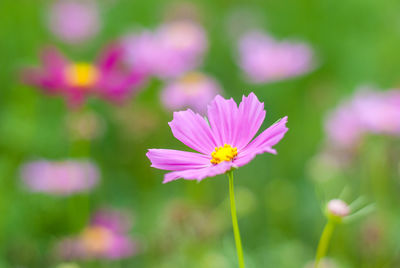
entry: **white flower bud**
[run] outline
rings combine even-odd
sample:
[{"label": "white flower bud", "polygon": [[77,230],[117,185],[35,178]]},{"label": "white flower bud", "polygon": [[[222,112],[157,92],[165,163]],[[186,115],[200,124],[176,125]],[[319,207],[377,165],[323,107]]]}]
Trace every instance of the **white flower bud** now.
[{"label": "white flower bud", "polygon": [[327,212],[332,215],[335,216],[342,218],[350,214],[350,209],[348,205],[344,201],[337,199],[332,199],[334,200],[330,200],[327,205]]}]

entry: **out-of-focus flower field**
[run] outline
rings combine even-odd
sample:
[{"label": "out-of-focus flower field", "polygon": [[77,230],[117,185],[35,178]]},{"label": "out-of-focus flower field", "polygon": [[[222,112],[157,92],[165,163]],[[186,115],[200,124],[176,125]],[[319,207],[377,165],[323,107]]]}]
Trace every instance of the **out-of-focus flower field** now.
[{"label": "out-of-focus flower field", "polygon": [[[0,5],[0,245],[0,268],[43,268],[158,267],[226,268],[238,266],[231,219],[228,180],[226,175],[205,178],[222,172],[210,171],[229,163],[234,167],[235,198],[246,267],[318,267],[351,268],[400,267],[400,2],[363,0],[343,1],[236,1],[206,0],[202,1],[64,0],[51,1],[1,0]],[[252,102],[253,107],[264,103],[266,117],[258,133],[271,126],[287,123],[288,133],[282,125],[280,136],[258,151],[254,148],[245,166],[240,160],[243,146],[219,143],[206,165],[211,169],[199,175],[191,170],[193,164],[187,158],[148,150],[158,148],[201,152],[197,121],[185,120],[182,113],[173,112],[189,109],[205,117],[214,129],[212,116],[227,115],[238,133],[249,132],[262,120],[244,107],[220,111],[216,105],[224,100],[216,95],[239,102]]]}]

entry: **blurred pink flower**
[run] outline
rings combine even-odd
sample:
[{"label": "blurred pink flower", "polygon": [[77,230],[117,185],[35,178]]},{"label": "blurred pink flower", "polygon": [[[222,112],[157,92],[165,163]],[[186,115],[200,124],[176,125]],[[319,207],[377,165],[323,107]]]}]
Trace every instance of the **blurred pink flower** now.
[{"label": "blurred pink flower", "polygon": [[54,1],[50,8],[48,15],[48,26],[51,32],[61,40],[68,43],[79,43],[88,40],[99,32],[100,26],[100,17],[98,7],[95,1],[59,0],[58,1]]},{"label": "blurred pink flower", "polygon": [[128,35],[122,39],[126,54],[126,61],[134,68],[143,68],[148,71],[153,75],[162,79],[181,76],[184,73],[193,69],[199,65],[206,50],[208,45],[206,35],[204,30],[201,26],[194,22],[186,20],[176,21],[163,24],[159,28],[152,32],[146,31],[139,33]]},{"label": "blurred pink flower", "polygon": [[122,50],[119,45],[115,44],[108,47],[100,56],[96,63],[80,62],[70,62],[54,48],[47,48],[42,52],[43,69],[29,68],[23,70],[22,77],[23,81],[27,84],[36,86],[42,89],[47,94],[64,96],[70,106],[75,107],[81,105],[88,95],[95,95],[115,103],[119,103],[129,98],[131,94],[137,91],[146,78],[145,73],[140,69],[128,70],[121,65]]},{"label": "blurred pink flower", "polygon": [[64,196],[73,194],[79,192],[87,191],[93,188],[98,182],[100,177],[98,168],[91,162],[86,160],[46,161],[48,160],[43,160],[39,161],[35,161],[24,164],[21,169],[21,177],[26,187],[33,192],[38,192]]},{"label": "blurred pink flower", "polygon": [[379,134],[400,135],[400,90],[392,90],[383,92],[381,91],[375,91],[368,89],[361,89],[354,98],[353,105],[356,113],[359,115],[361,123],[368,132]]},{"label": "blurred pink flower", "polygon": [[351,102],[347,101],[342,103],[339,107],[328,115],[325,124],[325,129],[327,133],[328,140],[335,145],[332,147],[338,146],[342,148],[348,147],[352,147],[358,144],[361,138],[364,131],[363,127],[353,106]]},{"label": "blurred pink flower", "polygon": [[145,30],[139,33],[130,34],[124,37],[121,42],[125,54],[124,59],[128,65],[132,66],[132,68],[139,68],[150,74],[154,75],[156,71],[158,62],[162,59],[162,54],[159,48],[159,45],[153,33]]},{"label": "blurred pink flower", "polygon": [[120,210],[113,210],[109,208],[104,208],[97,211],[92,217],[91,221],[91,225],[98,226],[102,226],[115,232],[122,233],[129,231],[132,226],[132,218],[128,211]]},{"label": "blurred pink flower", "polygon": [[204,74],[197,72],[190,72],[176,80],[169,82],[163,90],[161,94],[161,100],[165,107],[170,110],[179,110],[185,108],[190,108],[197,112],[203,113],[206,111],[207,105],[218,93],[221,93],[221,89],[216,80]]},{"label": "blurred pink flower", "polygon": [[243,35],[239,42],[239,65],[245,73],[249,81],[253,83],[266,83],[286,79],[304,74],[308,72],[314,67],[313,60],[313,51],[306,43],[284,41],[280,42],[274,39],[270,36],[262,32],[256,31],[252,31]]},{"label": "blurred pink flower", "polygon": [[250,162],[257,154],[268,153],[276,154],[276,150],[272,148],[283,138],[288,129],[286,126],[287,116],[280,120],[254,138],[265,118],[264,104],[259,101],[253,92],[246,97],[244,95],[239,107],[232,98],[228,100],[218,95],[214,99],[208,107],[208,120],[190,110],[175,112],[174,118],[169,124],[174,136],[186,145],[201,153],[162,149],[149,149],[146,155],[150,160],[153,168],[172,171],[164,176],[164,183],[181,178],[189,180],[200,180],[227,172],[233,168],[243,166]]},{"label": "blurred pink flower", "polygon": [[371,88],[361,87],[356,93],[353,98],[342,103],[332,112],[328,116],[325,124],[325,128],[328,136],[328,140],[336,146],[344,148],[350,148],[356,146],[361,140],[364,135],[368,133],[375,134],[383,134],[396,136],[400,136],[400,90],[378,91]]},{"label": "blurred pink flower", "polygon": [[129,230],[130,226],[127,221],[127,215],[117,211],[107,210],[95,214],[92,219],[91,223],[77,236],[67,238],[59,242],[56,247],[58,255],[63,259],[121,259],[129,257],[137,253],[138,249],[137,243],[136,243],[129,237],[127,233]]},{"label": "blurred pink flower", "polygon": [[58,0],[51,5],[49,9],[47,23],[51,32],[61,40],[68,43],[79,43],[88,40],[99,32],[100,28],[100,19],[99,10],[96,1]]}]

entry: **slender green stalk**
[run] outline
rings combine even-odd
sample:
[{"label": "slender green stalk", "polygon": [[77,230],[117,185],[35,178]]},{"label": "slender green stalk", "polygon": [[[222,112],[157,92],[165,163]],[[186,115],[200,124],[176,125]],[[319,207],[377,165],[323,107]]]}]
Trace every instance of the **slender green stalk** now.
[{"label": "slender green stalk", "polygon": [[315,262],[315,266],[313,267],[318,268],[319,264],[322,258],[325,257],[333,232],[336,224],[333,219],[328,219],[328,221],[324,228],[323,232],[322,232],[320,240],[318,245]]},{"label": "slender green stalk", "polygon": [[[69,199],[70,214],[69,216],[71,219],[71,224],[76,230],[76,226],[82,225],[82,221],[88,222],[90,217],[90,194],[89,190],[84,191],[80,195],[72,196]],[[77,138],[70,137],[70,141],[69,156],[72,159],[90,159],[91,155],[91,140],[86,138],[81,137]],[[75,111],[70,115],[75,117],[84,115],[86,108],[82,106],[81,110]]]},{"label": "slender green stalk", "polygon": [[238,258],[239,268],[245,268],[243,253],[239,229],[237,218],[236,207],[234,193],[234,192],[233,171],[229,171],[227,174],[229,179],[229,186],[230,202],[231,208],[232,222],[233,228],[236,247],[237,253]]}]

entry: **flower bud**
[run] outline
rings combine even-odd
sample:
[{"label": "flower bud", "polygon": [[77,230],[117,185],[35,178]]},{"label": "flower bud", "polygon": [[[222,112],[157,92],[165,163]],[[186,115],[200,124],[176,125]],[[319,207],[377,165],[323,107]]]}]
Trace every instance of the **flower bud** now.
[{"label": "flower bud", "polygon": [[327,211],[328,215],[337,217],[342,218],[350,214],[350,209],[348,205],[344,201],[337,199],[332,199],[334,200],[330,200],[327,205]]}]

